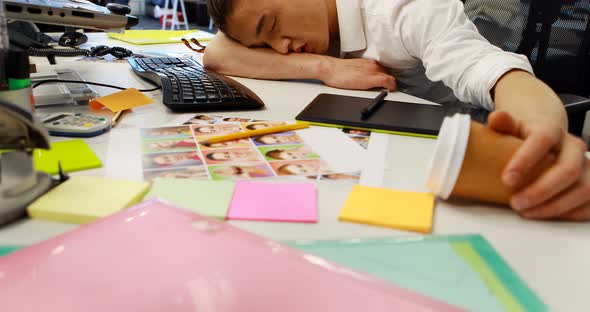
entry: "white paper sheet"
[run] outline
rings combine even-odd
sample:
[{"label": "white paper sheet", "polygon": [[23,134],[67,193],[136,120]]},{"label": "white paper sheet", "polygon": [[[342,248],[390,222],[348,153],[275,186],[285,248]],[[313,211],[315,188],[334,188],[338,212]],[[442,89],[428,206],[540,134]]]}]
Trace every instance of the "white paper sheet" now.
[{"label": "white paper sheet", "polygon": [[359,184],[377,187],[382,187],[384,180],[384,174],[386,167],[386,162],[390,135],[382,133],[373,132],[371,134],[366,156],[366,160],[362,169],[362,172]]},{"label": "white paper sheet", "polygon": [[362,169],[366,160],[367,151],[344,134],[341,129],[321,127],[311,127],[307,129],[299,130],[298,133],[301,137],[330,167],[335,172],[351,172],[358,171]]}]

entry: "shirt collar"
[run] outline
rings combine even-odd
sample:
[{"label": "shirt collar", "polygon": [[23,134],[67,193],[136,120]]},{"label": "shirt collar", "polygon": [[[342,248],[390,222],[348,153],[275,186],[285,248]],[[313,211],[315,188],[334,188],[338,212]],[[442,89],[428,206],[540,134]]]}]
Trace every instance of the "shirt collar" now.
[{"label": "shirt collar", "polygon": [[337,8],[339,27],[340,46],[341,52],[352,52],[366,49],[367,45],[366,40],[365,33],[361,11],[361,0],[336,0]]}]

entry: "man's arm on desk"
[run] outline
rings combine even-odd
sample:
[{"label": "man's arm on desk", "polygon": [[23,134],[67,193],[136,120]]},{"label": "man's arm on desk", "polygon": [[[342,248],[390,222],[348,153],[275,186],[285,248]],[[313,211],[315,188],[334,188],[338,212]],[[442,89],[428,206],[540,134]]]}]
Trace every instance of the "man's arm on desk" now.
[{"label": "man's arm on desk", "polygon": [[513,196],[511,206],[525,217],[536,219],[544,219],[557,218],[576,221],[590,220],[590,161],[585,156],[587,147],[584,142],[568,133],[568,124],[566,112],[559,98],[548,86],[528,73],[520,70],[514,70],[507,73],[497,82],[494,91],[496,110],[509,113],[495,113],[490,116],[489,124],[493,129],[519,137],[526,141],[504,170],[503,181],[510,186],[518,185],[550,151],[556,154],[556,163],[539,178]]},{"label": "man's arm on desk", "polygon": [[355,89],[364,90],[378,87],[382,87],[393,91],[396,87],[395,79],[390,75],[376,61],[363,59],[341,59],[323,55],[304,53],[290,53],[286,50],[283,55],[269,48],[249,48],[233,40],[220,31],[207,47],[204,57],[204,65],[209,69],[224,74],[251,78],[276,80],[281,79],[313,79],[322,81],[329,86],[345,89]]}]

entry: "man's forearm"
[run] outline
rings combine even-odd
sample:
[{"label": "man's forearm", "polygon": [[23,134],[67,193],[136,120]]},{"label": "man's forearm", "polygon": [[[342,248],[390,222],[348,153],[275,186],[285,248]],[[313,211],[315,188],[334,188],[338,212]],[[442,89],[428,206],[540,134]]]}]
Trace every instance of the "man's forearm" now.
[{"label": "man's forearm", "polygon": [[508,112],[512,117],[522,121],[534,121],[532,120],[552,122],[558,125],[567,131],[568,124],[567,115],[561,101],[557,95],[544,83],[525,71],[518,70],[514,70],[507,73],[497,82],[493,92],[496,110],[502,110]]},{"label": "man's forearm", "polygon": [[204,58],[204,65],[211,70],[224,74],[251,78],[266,79],[321,79],[322,61],[328,56],[300,53],[280,54],[268,48],[249,48],[240,44],[229,38],[220,32],[207,47]]}]

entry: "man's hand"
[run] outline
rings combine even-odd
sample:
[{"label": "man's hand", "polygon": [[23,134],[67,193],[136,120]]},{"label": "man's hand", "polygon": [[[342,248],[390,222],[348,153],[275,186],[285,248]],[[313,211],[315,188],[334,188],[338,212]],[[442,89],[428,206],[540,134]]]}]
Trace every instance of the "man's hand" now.
[{"label": "man's hand", "polygon": [[324,57],[320,66],[320,73],[319,78],[327,85],[338,88],[345,89],[366,90],[374,88],[384,88],[393,91],[396,89],[396,80],[380,65],[376,61],[367,59],[341,59],[330,57]]},{"label": "man's hand", "polygon": [[590,221],[590,162],[585,155],[587,147],[583,141],[567,133],[558,124],[547,121],[517,121],[505,112],[495,112],[490,115],[488,124],[493,130],[518,137],[524,140],[523,144],[513,157],[504,170],[502,178],[505,184],[512,187],[522,184],[532,172],[533,168],[542,161],[548,153],[554,153],[556,157],[556,162],[538,178],[512,196],[511,207],[524,217],[532,219],[559,219],[573,221]]}]

